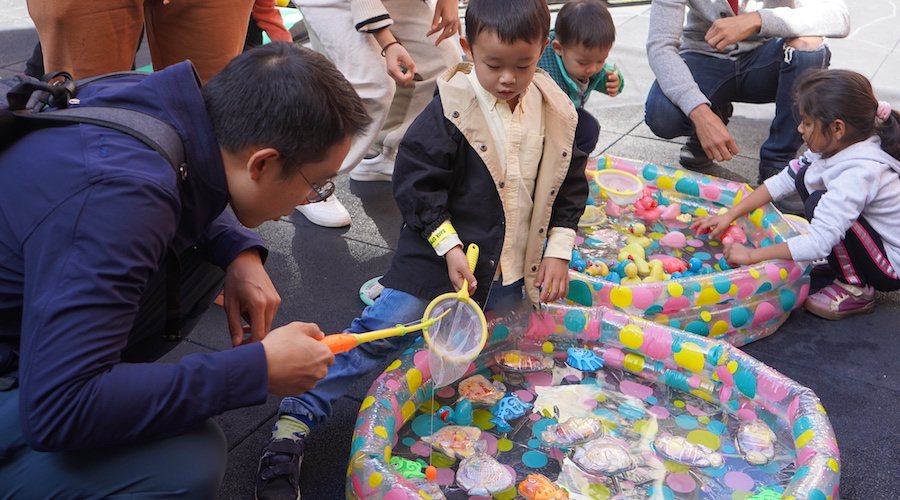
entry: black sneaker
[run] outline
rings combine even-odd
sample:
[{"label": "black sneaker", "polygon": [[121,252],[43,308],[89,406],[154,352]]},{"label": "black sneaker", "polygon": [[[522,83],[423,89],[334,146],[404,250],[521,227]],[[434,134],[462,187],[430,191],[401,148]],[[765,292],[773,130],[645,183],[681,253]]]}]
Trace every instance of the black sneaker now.
[{"label": "black sneaker", "polygon": [[696,136],[690,136],[686,144],[681,149],[679,160],[682,167],[688,170],[697,171],[705,171],[710,169],[715,163],[708,157]]},{"label": "black sneaker", "polygon": [[256,479],[255,496],[256,500],[300,500],[299,478],[305,443],[305,439],[298,440],[287,438],[270,440],[263,450]]}]

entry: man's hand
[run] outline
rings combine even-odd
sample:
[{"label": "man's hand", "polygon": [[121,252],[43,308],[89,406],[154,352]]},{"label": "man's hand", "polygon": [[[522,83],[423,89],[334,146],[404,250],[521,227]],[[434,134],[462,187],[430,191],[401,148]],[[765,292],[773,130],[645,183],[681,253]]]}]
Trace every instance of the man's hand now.
[{"label": "man's hand", "polygon": [[268,375],[268,392],[280,396],[295,396],[312,389],[316,383],[327,375],[328,369],[334,362],[334,356],[326,345],[320,341],[325,335],[314,323],[293,322],[270,332],[261,342],[265,351]]},{"label": "man's hand", "polygon": [[425,36],[430,36],[436,32],[441,31],[435,42],[435,47],[442,41],[453,36],[460,28],[459,11],[458,0],[438,0],[435,7],[435,11],[430,30]]},{"label": "man's hand", "polygon": [[710,46],[718,51],[723,52],[729,45],[746,39],[750,36],[758,32],[761,26],[761,17],[757,12],[753,12],[730,17],[720,18],[713,22],[710,28],[706,34],[705,39]]},{"label": "man's hand", "polygon": [[610,97],[614,97],[618,95],[620,85],[620,81],[617,69],[614,68],[612,71],[607,71],[607,75],[606,92]]},{"label": "man's hand", "polygon": [[702,104],[694,109],[689,115],[695,126],[696,133],[701,144],[708,157],[718,162],[731,160],[733,156],[739,153],[739,148],[723,122],[711,109],[707,104]]},{"label": "man's hand", "polygon": [[224,305],[233,347],[242,344],[245,332],[242,319],[248,323],[252,341],[259,341],[267,335],[280,303],[281,299],[262,264],[258,251],[254,248],[241,252],[227,268],[224,289]]},{"label": "man's hand", "polygon": [[448,271],[448,276],[456,291],[460,290],[464,280],[469,282],[468,293],[473,293],[478,286],[473,273],[469,268],[467,258],[461,246],[456,246],[446,253],[444,257],[447,263]]},{"label": "man's hand", "polygon": [[540,297],[540,301],[545,303],[549,302],[553,302],[565,297],[568,291],[568,261],[562,259],[550,257],[546,257],[541,260],[536,279],[535,284],[541,290]]}]

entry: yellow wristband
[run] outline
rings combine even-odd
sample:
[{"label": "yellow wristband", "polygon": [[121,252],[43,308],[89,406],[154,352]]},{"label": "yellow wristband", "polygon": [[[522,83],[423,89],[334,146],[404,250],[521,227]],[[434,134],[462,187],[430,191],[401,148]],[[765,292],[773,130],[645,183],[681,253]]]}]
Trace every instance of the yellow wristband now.
[{"label": "yellow wristband", "polygon": [[457,234],[457,232],[450,222],[449,220],[443,223],[429,236],[428,240],[429,244],[431,244],[434,249],[448,236],[452,234]]}]

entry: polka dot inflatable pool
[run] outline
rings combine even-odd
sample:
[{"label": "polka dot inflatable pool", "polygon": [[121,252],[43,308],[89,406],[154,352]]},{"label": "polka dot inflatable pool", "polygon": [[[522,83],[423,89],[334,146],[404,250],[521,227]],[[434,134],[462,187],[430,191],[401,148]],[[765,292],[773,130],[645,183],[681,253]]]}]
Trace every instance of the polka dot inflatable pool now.
[{"label": "polka dot inflatable pool", "polygon": [[840,470],[838,447],[825,411],[814,393],[726,343],[637,318],[605,307],[586,308],[560,304],[551,306],[540,315],[522,309],[490,321],[491,342],[460,381],[435,391],[430,378],[427,348],[421,340],[401,356],[377,379],[363,402],[352,441],[346,494],[351,499],[415,500],[624,499],[726,499],[731,500],[796,499],[825,500],[837,498]]},{"label": "polka dot inflatable pool", "polygon": [[[601,188],[601,181],[591,182],[593,197],[578,230],[567,303],[587,306],[604,305],[628,314],[740,346],[771,334],[785,321],[792,310],[802,305],[809,291],[809,263],[774,260],[733,269],[722,258],[722,242],[695,233],[688,227],[693,217],[717,213],[720,209],[731,207],[752,191],[748,185],[679,169],[620,158],[608,157],[599,159],[597,173],[611,169],[631,174],[643,182],[643,196],[626,207],[615,206]],[[789,220],[770,204],[738,220],[729,236],[737,241],[760,247],[778,243],[798,233]],[[626,264],[633,261],[637,264],[630,273]]]}]

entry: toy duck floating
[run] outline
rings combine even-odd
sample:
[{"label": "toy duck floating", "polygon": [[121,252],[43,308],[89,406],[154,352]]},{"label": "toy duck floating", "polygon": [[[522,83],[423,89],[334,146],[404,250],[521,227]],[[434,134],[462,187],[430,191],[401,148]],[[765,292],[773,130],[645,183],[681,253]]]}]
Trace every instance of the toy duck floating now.
[{"label": "toy duck floating", "polygon": [[634,202],[634,211],[635,215],[644,219],[649,220],[660,218],[661,212],[658,206],[658,201],[654,198],[650,189],[646,188],[642,192],[642,197]]}]

